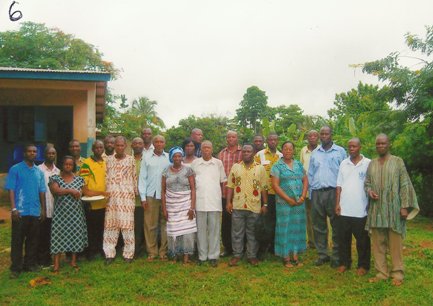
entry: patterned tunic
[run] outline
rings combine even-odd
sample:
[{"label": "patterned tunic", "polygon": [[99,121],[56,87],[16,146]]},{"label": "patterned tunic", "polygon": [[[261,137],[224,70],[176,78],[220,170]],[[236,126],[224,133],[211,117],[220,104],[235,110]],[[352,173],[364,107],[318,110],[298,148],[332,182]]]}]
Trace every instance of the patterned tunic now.
[{"label": "patterned tunic", "polygon": [[382,166],[377,158],[372,160],[368,167],[365,182],[365,188],[366,192],[373,190],[379,195],[379,199],[375,200],[369,199],[369,205],[366,230],[373,228],[389,228],[400,234],[405,235],[406,227],[406,221],[400,218],[400,208],[408,208],[410,213],[407,219],[411,219],[416,216],[419,210],[418,204],[415,192],[402,159],[396,156],[390,155]]},{"label": "patterned tunic", "polygon": [[110,192],[110,197],[107,205],[105,219],[105,228],[135,229],[134,227],[135,194],[137,194],[137,183],[136,166],[134,158],[129,155],[122,159],[116,159],[113,155],[108,157],[106,161],[107,165],[107,171],[106,182],[107,192]]},{"label": "patterned tunic", "polygon": [[[276,198],[276,219],[275,242],[275,254],[284,258],[291,253],[297,254],[306,250],[306,212],[304,203],[298,206],[290,206],[287,202],[277,195]],[[303,184],[302,180],[305,174],[303,166],[299,160],[293,160],[293,170],[289,168],[282,158],[272,167],[271,176],[279,178],[279,183],[284,192],[291,198],[298,199],[302,196]]]},{"label": "patterned tunic", "polygon": [[[55,196],[54,213],[53,212],[51,239],[51,254],[57,254],[67,252],[77,253],[83,251],[88,244],[87,229],[83,208],[80,200],[76,200],[72,195],[68,194],[69,195]],[[50,176],[50,184],[57,183],[61,189],[74,189],[80,191],[84,184],[83,178],[75,176],[72,182],[66,183],[61,176],[57,175]]]}]

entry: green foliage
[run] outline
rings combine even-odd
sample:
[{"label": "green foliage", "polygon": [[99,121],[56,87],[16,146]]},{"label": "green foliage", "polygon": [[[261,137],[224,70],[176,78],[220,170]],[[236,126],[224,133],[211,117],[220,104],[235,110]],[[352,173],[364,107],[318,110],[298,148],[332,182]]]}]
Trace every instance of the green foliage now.
[{"label": "green foliage", "polygon": [[[107,98],[106,112],[103,124],[98,125],[102,136],[110,134],[121,134],[130,139],[140,136],[143,128],[148,127],[152,128],[154,134],[158,134],[165,126],[164,122],[158,115],[155,109],[158,103],[145,97],[140,97],[129,104],[125,95],[114,95],[109,91]],[[115,105],[119,103],[121,111],[117,110]]]},{"label": "green foliage", "polygon": [[[433,26],[427,26],[424,39],[409,33],[405,36],[407,45],[418,56],[403,56],[395,52],[382,59],[364,64],[363,71],[376,76],[386,84],[390,97],[402,111],[402,115],[392,122],[398,129],[398,133],[391,137],[394,141],[394,152],[402,157],[405,161],[411,174],[415,179],[415,186],[423,212],[427,214],[433,214],[433,197],[430,190],[433,185],[433,140],[433,63],[431,57],[433,49]],[[401,57],[412,59],[416,61],[416,65],[411,65],[410,68],[401,64]],[[385,117],[381,119],[388,121]]]},{"label": "green foliage", "polygon": [[234,123],[229,118],[221,116],[213,115],[202,117],[197,117],[192,115],[187,118],[180,120],[177,127],[172,127],[166,130],[165,135],[167,144],[166,147],[169,148],[181,144],[185,138],[189,137],[193,128],[198,128],[203,131],[204,139],[212,142],[214,154],[215,156],[220,150],[226,146],[226,137],[227,131],[231,129],[236,130]]},{"label": "green foliage", "polygon": [[[243,97],[242,101],[240,103],[240,107],[236,111],[236,119],[239,123],[242,128],[247,129],[252,129],[252,134],[260,132],[261,128],[260,122],[263,118],[267,118],[269,117],[267,104],[268,100],[266,93],[256,86],[250,86],[247,90]],[[242,132],[244,133],[247,131],[245,130]]]},{"label": "green foliage", "polygon": [[82,70],[107,72],[111,74],[114,79],[117,75],[118,71],[111,62],[104,61],[102,58],[103,55],[96,47],[58,29],[51,28],[47,28],[45,24],[29,22],[24,22],[18,31],[10,31],[0,32],[0,66],[7,67],[35,68],[44,69],[71,70]]}]

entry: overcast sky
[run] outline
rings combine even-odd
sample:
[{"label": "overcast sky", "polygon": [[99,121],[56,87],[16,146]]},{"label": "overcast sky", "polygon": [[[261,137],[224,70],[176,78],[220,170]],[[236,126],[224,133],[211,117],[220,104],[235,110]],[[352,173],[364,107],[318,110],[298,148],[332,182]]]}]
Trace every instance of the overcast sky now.
[{"label": "overcast sky", "polygon": [[[297,104],[308,114],[326,115],[326,111],[332,107],[335,94],[347,91],[356,86],[359,81],[374,83],[376,79],[363,74],[360,69],[354,70],[350,65],[382,58],[394,51],[410,53],[404,43],[404,34],[410,32],[425,35],[424,25],[432,25],[433,0],[405,0],[323,1],[257,0],[191,0],[155,1],[109,0],[75,1],[56,0],[21,0],[14,6],[22,11],[23,17],[20,21],[44,22],[48,27],[56,27],[98,47],[104,54],[104,59],[112,62],[122,70],[120,79],[109,83],[116,94],[125,94],[130,101],[140,96],[146,96],[158,102],[157,111],[168,127],[191,114],[198,116],[212,114],[233,116],[247,88],[254,84],[266,92],[270,106]],[[0,31],[17,29],[20,24],[8,20],[8,9],[13,0],[0,0]]]}]

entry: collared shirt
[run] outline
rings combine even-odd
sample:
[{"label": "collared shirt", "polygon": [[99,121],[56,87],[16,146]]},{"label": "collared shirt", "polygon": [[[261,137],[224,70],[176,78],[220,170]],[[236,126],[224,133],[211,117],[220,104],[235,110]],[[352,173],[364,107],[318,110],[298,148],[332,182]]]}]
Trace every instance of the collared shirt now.
[{"label": "collared shirt", "polygon": [[276,193],[275,192],[272,187],[271,180],[271,169],[274,164],[283,156],[282,153],[277,150],[276,153],[272,153],[269,149],[270,148],[266,148],[256,153],[255,158],[255,162],[259,163],[260,164],[265,168],[268,178],[268,193],[273,195]]},{"label": "collared shirt", "polygon": [[196,159],[192,162],[191,167],[196,175],[195,179],[196,185],[196,211],[222,211],[222,205],[221,196],[222,196],[220,184],[227,181],[227,179],[222,162],[218,159],[212,157],[208,162],[201,158]]},{"label": "collared shirt", "polygon": [[74,173],[75,175],[79,175],[81,166],[82,166],[83,162],[86,159],[80,156],[78,160],[75,160],[76,166],[76,171]]},{"label": "collared shirt", "polygon": [[7,190],[13,190],[15,195],[15,205],[21,216],[40,216],[40,206],[41,206],[39,194],[46,191],[46,186],[43,172],[35,165],[31,167],[28,166],[25,161],[23,161],[10,168],[6,181],[5,188]]},{"label": "collared shirt", "polygon": [[[238,145],[236,149],[234,152],[229,151],[227,146],[226,148],[222,149],[218,155],[218,159],[222,161],[225,172],[227,176],[228,176],[233,165],[241,161],[242,159],[242,148]],[[222,193],[222,197],[226,199],[226,183],[224,183]]]},{"label": "collared shirt", "polygon": [[147,197],[152,197],[156,199],[161,199],[161,189],[162,171],[170,165],[168,153],[164,152],[160,155],[158,155],[153,152],[150,154],[146,155],[144,159],[142,159],[138,187],[140,195],[141,201],[145,201]]},{"label": "collared shirt", "polygon": [[242,210],[248,210],[256,213],[260,213],[261,205],[261,191],[267,189],[267,185],[268,179],[265,168],[261,165],[254,162],[248,167],[242,161],[233,166],[228,177],[227,187],[233,189],[233,209]]},{"label": "collared shirt", "polygon": [[106,160],[107,162],[107,158],[111,156],[113,156],[114,152],[112,155],[108,155],[104,152],[101,156],[105,162]]},{"label": "collared shirt", "polygon": [[193,141],[195,147],[195,151],[194,155],[197,157],[202,157],[201,147],[201,143],[200,143]]},{"label": "collared shirt", "polygon": [[46,189],[45,197],[46,203],[46,217],[48,218],[52,218],[53,214],[54,206],[54,198],[48,186],[49,181],[49,177],[53,175],[60,175],[60,171],[53,163],[53,168],[49,169],[45,164],[44,162],[37,167],[43,172],[44,176]]},{"label": "collared shirt", "polygon": [[367,211],[368,199],[365,191],[364,190],[364,183],[368,166],[370,162],[370,159],[366,158],[361,154],[362,159],[355,165],[351,160],[350,157],[342,161],[339,168],[337,182],[337,186],[341,188],[340,201],[341,211],[341,215],[344,216],[362,218],[367,215]]},{"label": "collared shirt", "polygon": [[[139,178],[141,167],[142,160],[144,157],[144,150],[143,153],[142,158],[136,160],[134,155],[135,162],[135,166],[137,178]],[[136,195],[135,200],[135,206],[141,206],[141,199],[140,195]]]},{"label": "collared shirt", "polygon": [[[106,191],[106,160],[97,161],[90,157],[85,159],[84,159],[82,167],[81,167],[79,175],[84,179],[84,185],[86,185],[89,190],[96,191]],[[91,206],[92,210],[102,209],[106,207],[107,199],[91,202]]]},{"label": "collared shirt", "polygon": [[336,187],[337,178],[340,164],[347,156],[345,150],[341,147],[333,143],[330,149],[329,148],[326,152],[321,145],[316,150],[312,152],[309,165],[308,176],[309,186],[311,190],[315,190],[323,188],[332,187]]},{"label": "collared shirt", "polygon": [[308,145],[302,148],[300,152],[300,162],[302,163],[305,170],[308,174],[310,158],[313,151],[314,152],[318,147],[318,145],[315,149],[311,150],[308,147]]},{"label": "collared shirt", "polygon": [[144,146],[143,151],[142,153],[143,155],[142,159],[143,158],[148,155],[148,154],[153,153],[154,147],[152,143],[148,149],[147,150]]}]

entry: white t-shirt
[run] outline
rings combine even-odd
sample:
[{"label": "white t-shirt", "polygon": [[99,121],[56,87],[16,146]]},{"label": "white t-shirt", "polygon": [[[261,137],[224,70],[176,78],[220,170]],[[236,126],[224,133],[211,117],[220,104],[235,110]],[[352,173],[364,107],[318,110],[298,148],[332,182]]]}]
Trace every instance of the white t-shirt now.
[{"label": "white t-shirt", "polygon": [[227,181],[227,179],[222,162],[218,159],[212,157],[209,161],[206,161],[202,158],[197,158],[192,162],[191,167],[195,173],[196,191],[196,211],[222,211],[222,204],[221,183]]},{"label": "white t-shirt", "polygon": [[361,155],[362,159],[355,166],[350,159],[350,157],[342,161],[340,165],[337,181],[337,187],[341,187],[340,202],[342,216],[364,218],[367,214],[368,199],[364,187],[364,183],[368,166],[371,160]]}]

